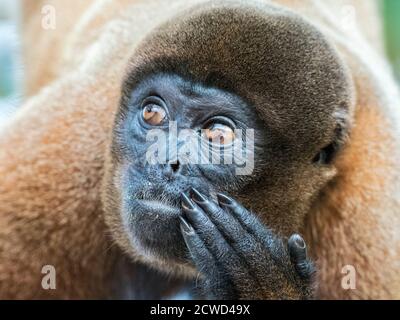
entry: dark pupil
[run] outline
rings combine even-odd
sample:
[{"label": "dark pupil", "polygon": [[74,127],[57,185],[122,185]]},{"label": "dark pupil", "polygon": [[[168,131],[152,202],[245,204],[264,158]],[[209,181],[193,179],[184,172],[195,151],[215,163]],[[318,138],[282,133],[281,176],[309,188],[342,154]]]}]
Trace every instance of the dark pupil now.
[{"label": "dark pupil", "polygon": [[146,106],[145,107],[143,111],[143,117],[145,121],[153,125],[157,125],[164,121],[165,115],[165,113],[163,109],[157,105],[154,104],[150,104]]}]

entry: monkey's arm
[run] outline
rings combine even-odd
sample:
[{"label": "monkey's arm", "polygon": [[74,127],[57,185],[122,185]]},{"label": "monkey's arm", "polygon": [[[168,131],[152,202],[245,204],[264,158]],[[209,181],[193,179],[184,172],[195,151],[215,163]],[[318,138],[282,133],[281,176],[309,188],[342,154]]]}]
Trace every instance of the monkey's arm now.
[{"label": "monkey's arm", "polygon": [[291,236],[287,244],[259,221],[255,216],[234,200],[224,195],[218,195],[218,205],[208,199],[198,191],[194,190],[194,202],[183,194],[183,210],[186,218],[181,218],[181,230],[192,259],[197,268],[203,274],[202,288],[207,297],[217,299],[308,299],[313,297],[312,281],[314,272],[314,265],[307,257],[305,241],[297,234]]}]

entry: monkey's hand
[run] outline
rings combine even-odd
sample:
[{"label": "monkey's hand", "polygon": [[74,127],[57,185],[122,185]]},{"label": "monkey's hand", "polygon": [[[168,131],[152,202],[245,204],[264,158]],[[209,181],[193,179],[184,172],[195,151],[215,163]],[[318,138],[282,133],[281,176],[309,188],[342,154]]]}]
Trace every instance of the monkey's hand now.
[{"label": "monkey's hand", "polygon": [[287,244],[259,221],[257,217],[231,198],[221,194],[218,195],[218,204],[208,199],[197,190],[193,190],[193,202],[187,195],[182,195],[182,204],[184,215],[181,219],[181,230],[192,259],[197,269],[202,274],[200,286],[207,298],[216,299],[307,299],[313,296],[313,281],[314,267],[312,263],[307,257],[306,244],[300,235],[295,234],[290,237]]}]

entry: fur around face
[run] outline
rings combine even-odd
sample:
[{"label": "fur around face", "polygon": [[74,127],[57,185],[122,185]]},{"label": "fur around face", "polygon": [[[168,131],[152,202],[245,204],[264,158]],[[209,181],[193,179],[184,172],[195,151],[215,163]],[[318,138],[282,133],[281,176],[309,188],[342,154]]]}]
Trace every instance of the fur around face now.
[{"label": "fur around face", "polygon": [[[106,226],[101,198],[102,184],[114,117],[121,97],[121,84],[129,69],[138,65],[134,58],[147,60],[146,50],[153,43],[141,41],[164,21],[173,28],[176,15],[204,1],[175,1],[171,4],[164,1],[99,1],[82,4],[83,13],[59,0],[50,4],[70,18],[65,28],[60,14],[60,29],[45,31],[40,29],[40,2],[30,2],[26,7],[27,28],[23,30],[27,41],[39,33],[42,45],[29,45],[36,48],[32,56],[26,48],[26,61],[39,61],[41,66],[39,70],[27,69],[27,92],[31,96],[7,126],[1,129],[0,144],[0,298],[80,298],[115,297],[121,294],[120,281],[134,283],[140,278],[134,263],[127,262]],[[306,233],[311,254],[316,258],[319,269],[318,298],[399,298],[400,229],[399,94],[381,51],[378,22],[369,23],[370,28],[364,28],[365,15],[377,19],[373,1],[324,1],[312,0],[304,1],[283,0],[274,2],[294,11],[313,24],[328,44],[323,58],[339,56],[343,69],[321,69],[324,76],[337,77],[338,88],[324,88],[331,100],[320,103],[346,101],[352,125],[349,138],[335,163],[335,172],[329,172],[329,183],[314,202],[306,217],[299,215],[295,225]],[[57,291],[41,289],[41,267],[49,264],[55,266],[57,273]],[[357,290],[341,289],[342,267],[353,264],[357,272]],[[352,5],[360,24],[346,28],[342,19],[342,4]],[[152,48],[170,50],[185,50],[178,42],[170,45],[171,39],[162,37]],[[240,81],[240,75],[257,71],[257,65],[249,65],[247,70],[226,70]],[[201,75],[201,65],[213,63],[213,56],[209,54],[192,66]],[[161,296],[174,284],[162,278],[165,283],[154,296]],[[118,241],[124,251],[130,251],[122,236]],[[108,220],[111,230],[118,229],[118,221]],[[211,21],[199,30],[199,34],[214,26]],[[245,95],[250,87],[235,88]],[[278,219],[267,223],[283,225]],[[121,264],[128,272],[118,272]],[[49,51],[49,37],[54,40]],[[187,40],[196,35],[196,28]],[[257,81],[250,86],[257,90]],[[215,7],[224,6],[219,2],[215,2]],[[301,39],[292,46],[301,45]],[[123,273],[128,279],[120,280]],[[256,94],[248,99],[258,99]],[[321,82],[317,89],[325,85]]]}]

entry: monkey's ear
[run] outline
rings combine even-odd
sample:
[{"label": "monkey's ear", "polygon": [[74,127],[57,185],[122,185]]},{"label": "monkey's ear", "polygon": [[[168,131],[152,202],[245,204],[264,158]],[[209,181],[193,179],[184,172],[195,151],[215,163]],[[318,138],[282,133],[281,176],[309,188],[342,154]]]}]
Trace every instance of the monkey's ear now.
[{"label": "monkey's ear", "polygon": [[320,165],[328,165],[332,163],[336,157],[336,156],[345,144],[348,139],[349,134],[351,125],[351,112],[345,108],[342,109],[338,108],[338,111],[334,113],[334,119],[336,126],[333,135],[332,141],[319,150],[313,159],[313,163]]}]

